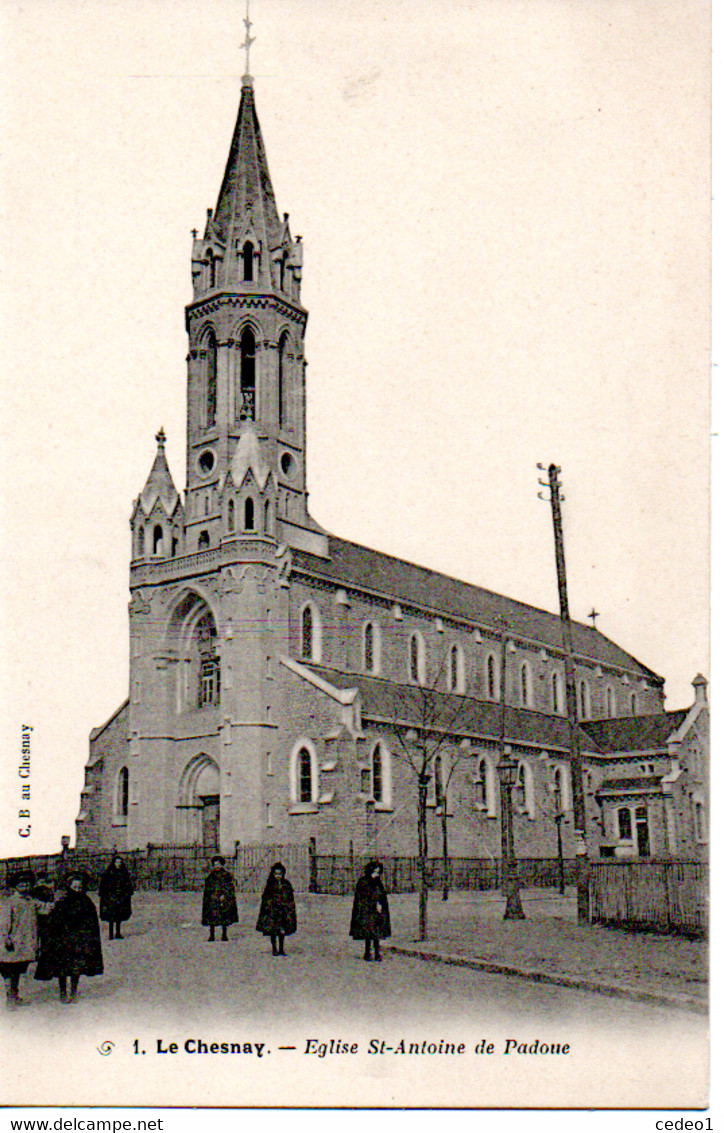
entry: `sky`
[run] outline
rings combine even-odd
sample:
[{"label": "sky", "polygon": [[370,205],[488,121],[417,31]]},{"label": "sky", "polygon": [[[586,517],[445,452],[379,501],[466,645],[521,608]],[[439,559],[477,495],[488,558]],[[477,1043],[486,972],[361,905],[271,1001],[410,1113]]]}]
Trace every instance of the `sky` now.
[{"label": "sky", "polygon": [[[600,630],[666,679],[667,709],[687,706],[695,673],[708,675],[709,371],[709,37],[707,5],[695,0],[254,0],[251,70],[277,204],[304,239],[310,512],[323,527],[339,535],[555,611],[557,598],[550,506],[538,499],[537,462],[560,464],[571,611],[581,621],[595,606]],[[155,455],[154,433],[164,425],[170,466],[180,490],[185,470],[185,305],[191,299],[191,235],[216,201],[238,107],[244,16],[242,0],[5,0],[0,7],[2,53],[4,402],[0,439],[6,486],[2,501],[3,773],[0,855],[51,852],[74,828],[90,729],[106,721],[127,695],[129,516]],[[19,838],[21,725],[31,726],[31,835]]]}]

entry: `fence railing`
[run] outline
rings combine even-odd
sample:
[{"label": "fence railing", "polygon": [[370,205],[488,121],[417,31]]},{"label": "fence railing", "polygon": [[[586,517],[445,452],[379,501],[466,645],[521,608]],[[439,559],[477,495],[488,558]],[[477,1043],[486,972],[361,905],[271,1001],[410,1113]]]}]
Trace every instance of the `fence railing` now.
[{"label": "fence railing", "polygon": [[[213,852],[200,846],[150,845],[143,849],[123,852],[122,856],[137,890],[201,890],[209,870]],[[236,847],[236,852],[225,857],[226,866],[234,875],[238,892],[255,893],[262,889],[271,866],[277,861],[283,862],[294,888],[309,889],[309,851],[306,844],[254,844]],[[0,886],[6,888],[8,877],[19,870],[32,870],[36,876],[46,875],[55,882],[73,870],[83,870],[89,879],[89,888],[95,889],[112,856],[110,852],[69,849],[64,853],[6,859],[0,862]]]},{"label": "fence railing", "polygon": [[[352,891],[367,862],[371,860],[378,860],[383,866],[385,887],[391,894],[417,891],[419,880],[419,865],[417,857],[337,855],[313,855],[311,859],[310,889],[315,892],[331,894],[345,894]],[[451,890],[495,890],[501,888],[503,877],[503,862],[499,859],[462,858],[455,857],[448,860],[448,885]],[[518,878],[524,888],[553,888],[559,885],[559,859],[520,859],[517,863]],[[432,890],[443,890],[445,875],[445,864],[443,858],[428,858],[426,869],[427,887]],[[575,884],[575,861],[567,860],[563,864],[565,885]]]},{"label": "fence railing", "polygon": [[708,918],[708,865],[702,861],[618,861],[590,864],[590,918],[592,922],[699,936],[706,934]]}]

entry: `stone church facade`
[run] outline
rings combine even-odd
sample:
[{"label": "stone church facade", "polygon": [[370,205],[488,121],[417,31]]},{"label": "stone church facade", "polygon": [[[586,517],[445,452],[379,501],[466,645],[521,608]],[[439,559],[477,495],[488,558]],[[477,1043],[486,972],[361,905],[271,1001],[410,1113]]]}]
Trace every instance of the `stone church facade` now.
[{"label": "stone church facade", "polygon": [[[236,843],[302,843],[313,836],[320,850],[415,854],[418,778],[404,756],[405,742],[427,718],[426,736],[437,736],[427,795],[431,855],[439,854],[444,795],[451,855],[496,857],[500,851],[499,761],[502,689],[505,694],[505,740],[517,762],[515,850],[522,857],[554,857],[557,815],[562,815],[566,855],[572,854],[572,810],[561,630],[558,616],[331,535],[307,511],[304,337],[307,313],[301,302],[302,244],[277,209],[249,76],[244,77],[236,127],[215,210],[209,210],[203,235],[194,234],[192,265],[193,299],[188,306],[187,466],[185,492],[177,492],[167,463],[163,431],[157,435],[157,455],[131,515],[129,699],[91,737],[76,837],[78,847],[132,849],[152,844],[197,844],[231,854]],[[662,779],[686,766],[666,741],[685,721],[663,710],[663,679],[593,628],[575,624],[575,666],[589,831],[593,852],[652,855],[676,852],[676,833],[664,815]],[[637,733],[655,722],[656,758],[643,759]],[[619,817],[621,792],[630,795],[630,822]],[[645,836],[641,808],[651,817]]]}]

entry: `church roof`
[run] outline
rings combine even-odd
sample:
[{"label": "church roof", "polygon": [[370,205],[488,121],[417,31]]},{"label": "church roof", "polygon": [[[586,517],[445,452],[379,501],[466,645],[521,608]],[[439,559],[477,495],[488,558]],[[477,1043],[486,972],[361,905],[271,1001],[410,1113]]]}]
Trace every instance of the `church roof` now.
[{"label": "church roof", "polygon": [[158,447],[156,456],[144,488],[139,498],[141,506],[145,514],[149,515],[158,499],[160,500],[166,512],[170,516],[176,508],[179,498],[165,455],[165,435],[162,428],[156,436]]},{"label": "church roof", "polygon": [[[421,607],[435,614],[446,615],[500,632],[496,619],[503,617],[508,621],[510,636],[530,639],[541,647],[562,651],[561,623],[558,615],[381,552],[329,535],[329,557],[323,558],[297,549],[293,551],[293,566],[338,583],[342,587],[355,587],[384,596],[392,600]],[[579,623],[573,623],[574,650],[577,656],[598,663],[628,670],[656,683],[664,683],[661,678],[595,629]]]},{"label": "church roof", "polygon": [[250,231],[261,244],[265,254],[281,245],[286,230],[279,218],[260,127],[255,107],[252,80],[245,76],[239,109],[228,158],[215,210],[211,219],[209,235],[225,246],[226,252],[220,283],[227,282],[227,272],[233,270],[236,260],[236,246]]},{"label": "church roof", "polygon": [[665,748],[668,739],[684,720],[688,710],[682,709],[660,714],[598,720],[581,722],[581,727],[603,752],[612,752],[648,751]]},{"label": "church roof", "polygon": [[[357,688],[362,700],[362,718],[398,719],[418,724],[423,714],[429,726],[447,729],[454,733],[478,737],[497,743],[500,733],[500,703],[395,682],[372,676],[336,670],[306,662],[305,666],[338,689]],[[528,745],[543,749],[568,751],[569,741],[568,721],[564,718],[506,705],[505,716],[505,731],[507,740],[524,746]],[[597,750],[590,738],[582,735],[582,747],[586,750]]]}]

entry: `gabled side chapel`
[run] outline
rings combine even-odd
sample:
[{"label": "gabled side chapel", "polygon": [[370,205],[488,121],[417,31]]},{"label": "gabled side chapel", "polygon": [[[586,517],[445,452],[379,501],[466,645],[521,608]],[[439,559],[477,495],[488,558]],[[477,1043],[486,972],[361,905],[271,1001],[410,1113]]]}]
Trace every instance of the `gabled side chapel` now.
[{"label": "gabled side chapel", "polygon": [[[522,858],[556,855],[556,811],[571,812],[561,631],[556,615],[341,539],[319,528],[307,507],[304,338],[307,313],[301,302],[302,242],[278,214],[249,76],[244,76],[236,126],[217,202],[192,250],[193,297],[186,309],[188,352],[186,488],[182,497],[174,485],[159,431],[155,461],[131,514],[130,688],[128,700],[92,735],[77,827],[78,847],[131,849],[153,844],[197,844],[229,854],[237,843],[303,843],[313,835],[321,852],[345,851],[410,854],[416,853],[416,778],[396,753],[393,727],[401,689],[435,687],[459,712],[433,767],[427,805],[438,814],[442,784],[448,784],[450,854],[488,857],[500,854],[498,759],[499,695],[505,665],[507,739],[518,762],[516,849]],[[694,807],[703,807],[703,777],[687,794],[681,736],[684,714],[663,712],[663,680],[593,628],[578,623],[573,630],[583,752],[594,753],[585,781],[591,850],[624,855],[676,853],[694,828]],[[620,727],[586,730],[587,721],[628,720],[624,743]],[[653,729],[658,744],[655,758],[636,737]],[[439,854],[439,823],[430,820],[430,853]],[[698,847],[704,847],[703,812],[697,812]],[[567,855],[572,854],[571,822],[563,824]],[[607,762],[613,760],[616,782],[607,790]],[[507,624],[508,647],[501,652],[501,619]],[[698,723],[706,693],[698,685]]]}]

